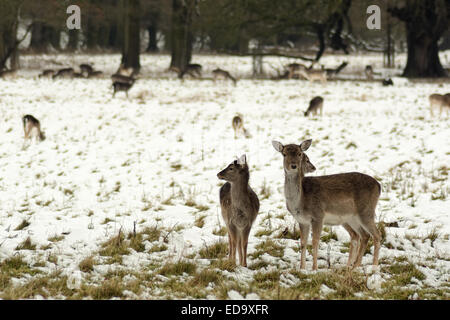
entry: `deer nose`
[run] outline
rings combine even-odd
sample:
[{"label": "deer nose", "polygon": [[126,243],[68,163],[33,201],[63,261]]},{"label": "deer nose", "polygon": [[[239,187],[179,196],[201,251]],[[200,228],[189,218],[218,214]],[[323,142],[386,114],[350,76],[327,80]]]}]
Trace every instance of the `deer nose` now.
[{"label": "deer nose", "polygon": [[291,164],[291,168],[295,170],[297,167],[297,165],[295,164]]}]

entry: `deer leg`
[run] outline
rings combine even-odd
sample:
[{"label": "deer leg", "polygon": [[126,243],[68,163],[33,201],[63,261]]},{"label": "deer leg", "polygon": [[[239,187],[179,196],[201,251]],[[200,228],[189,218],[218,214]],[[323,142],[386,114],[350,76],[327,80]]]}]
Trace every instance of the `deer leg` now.
[{"label": "deer leg", "polygon": [[376,226],[375,222],[373,221],[369,221],[365,226],[366,229],[367,227],[367,232],[372,236],[374,245],[373,262],[374,266],[378,265],[378,260],[380,247],[381,239],[381,235],[379,231]]},{"label": "deer leg", "polygon": [[355,261],[353,265],[353,268],[355,268],[361,265],[362,259],[364,255],[370,236],[361,226],[359,229],[360,239],[360,241],[358,253]]},{"label": "deer leg", "polygon": [[228,233],[229,239],[229,260],[235,263],[236,263],[236,235],[235,230],[232,229],[234,228],[229,228],[229,235]]},{"label": "deer leg", "polygon": [[309,235],[310,226],[308,225],[300,224],[301,252],[301,258],[300,269],[305,269],[306,261],[306,253],[307,243]]},{"label": "deer leg", "polygon": [[321,221],[314,221],[312,224],[312,239],[313,259],[313,270],[317,270],[318,268],[317,264],[318,252],[318,248],[320,239],[320,235],[322,230],[323,222]]},{"label": "deer leg", "polygon": [[346,224],[343,225],[343,226],[347,231],[349,234],[351,238],[349,249],[349,255],[347,265],[347,267],[350,267],[354,261],[357,248],[358,248],[359,235],[352,229],[350,225]]},{"label": "deer leg", "polygon": [[247,266],[247,262],[246,260],[247,256],[248,240],[250,231],[250,227],[248,228],[246,228],[243,232],[243,252],[244,264],[245,268]]},{"label": "deer leg", "polygon": [[244,241],[243,236],[240,232],[238,235],[237,245],[238,247],[239,261],[240,265],[245,267],[246,265],[244,259],[244,254],[243,249]]}]

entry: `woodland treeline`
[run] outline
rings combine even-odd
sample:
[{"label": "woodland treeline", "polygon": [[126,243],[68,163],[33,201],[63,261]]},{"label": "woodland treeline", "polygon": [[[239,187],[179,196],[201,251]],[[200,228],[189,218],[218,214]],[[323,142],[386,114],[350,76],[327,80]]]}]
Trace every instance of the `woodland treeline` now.
[{"label": "woodland treeline", "polygon": [[[261,61],[265,55],[279,55],[317,62],[326,51],[345,53],[360,51],[378,52],[385,55],[386,66],[392,66],[394,53],[401,51],[408,53],[408,61],[403,75],[409,77],[439,77],[448,75],[439,60],[438,51],[450,48],[450,0],[380,0],[376,1],[354,0],[130,0],[0,0],[0,69],[20,68],[20,54],[24,52],[41,53],[54,51],[79,52],[121,52],[123,65],[140,69],[140,55],[145,52],[163,52],[171,54],[171,65],[183,70],[192,60],[193,54],[200,52],[253,56],[256,61]],[[81,9],[81,30],[68,30],[66,23],[68,16],[66,10],[69,5],[78,5]],[[367,28],[367,6],[377,4],[381,10],[381,30],[371,30]]]}]

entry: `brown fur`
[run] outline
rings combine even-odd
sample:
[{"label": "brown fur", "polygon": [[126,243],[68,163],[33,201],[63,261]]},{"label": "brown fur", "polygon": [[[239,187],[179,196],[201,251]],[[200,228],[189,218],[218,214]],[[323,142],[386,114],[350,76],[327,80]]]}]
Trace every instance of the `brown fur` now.
[{"label": "brown fur", "polygon": [[22,119],[24,130],[24,146],[27,141],[31,141],[32,137],[33,138],[38,142],[45,140],[45,136],[44,132],[41,131],[40,121],[33,116],[31,115],[25,115]]},{"label": "brown fur", "polygon": [[73,78],[75,73],[73,68],[63,68],[65,69],[61,69],[55,73],[52,77],[53,79],[62,78]]},{"label": "brown fur", "polygon": [[274,148],[284,156],[285,185],[286,202],[288,210],[300,224],[301,238],[301,268],[305,268],[306,258],[306,245],[308,240],[310,228],[312,227],[313,269],[317,271],[317,263],[318,247],[323,224],[334,225],[341,225],[350,233],[351,241],[347,266],[356,267],[360,265],[370,236],[374,239],[374,249],[373,264],[377,266],[380,244],[380,234],[375,223],[375,210],[381,191],[381,186],[374,178],[361,173],[355,172],[313,177],[305,177],[306,173],[316,171],[304,152],[309,148],[312,140],[307,140],[299,145],[292,144],[284,146],[280,143],[275,141],[273,143]]},{"label": "brown fur", "polygon": [[309,106],[304,115],[307,116],[310,114],[316,115],[320,112],[321,117],[323,114],[323,104],[324,100],[322,97],[318,96],[317,96],[310,100]]},{"label": "brown fur", "polygon": [[432,117],[433,115],[433,110],[435,109],[439,109],[439,116],[441,116],[443,111],[445,110],[446,114],[448,114],[450,110],[450,93],[448,93],[444,95],[438,94],[432,94],[429,96],[430,108],[430,113]]},{"label": "brown fur", "polygon": [[217,68],[212,71],[214,79],[215,82],[218,78],[227,79],[229,79],[234,82],[233,83],[235,86],[237,82],[237,79],[232,76],[231,75],[228,71],[218,68]]},{"label": "brown fur", "polygon": [[371,65],[367,65],[365,68],[365,74],[367,79],[369,80],[373,80],[374,78],[374,74],[373,69]]},{"label": "brown fur", "polygon": [[306,70],[307,68],[305,65],[296,63],[292,63],[287,66],[288,72],[288,79],[297,78],[301,76],[300,71],[301,70]]},{"label": "brown fur", "polygon": [[52,69],[45,69],[39,76],[39,78],[49,78],[53,77],[53,76],[55,73],[56,72]]},{"label": "brown fur", "polygon": [[326,84],[327,82],[327,74],[326,70],[313,69],[309,69],[303,70],[305,69],[300,69],[299,73],[304,77],[311,82],[318,80],[323,84]]},{"label": "brown fur", "polygon": [[[252,225],[255,220],[259,210],[259,200],[256,194],[249,185],[249,169],[246,160],[242,161],[235,161],[217,175],[219,179],[228,181],[220,188],[220,201],[222,216],[225,222],[228,231],[229,247],[229,259],[235,263],[236,261],[236,248],[239,256],[239,261],[242,266],[247,266],[246,258],[247,254],[248,238]],[[241,159],[245,159],[244,155]]]}]

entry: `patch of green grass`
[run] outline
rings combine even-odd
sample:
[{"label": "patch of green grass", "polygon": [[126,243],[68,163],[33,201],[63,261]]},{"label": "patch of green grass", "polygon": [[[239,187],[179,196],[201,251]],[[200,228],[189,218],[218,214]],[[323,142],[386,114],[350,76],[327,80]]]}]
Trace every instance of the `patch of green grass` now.
[{"label": "patch of green grass", "polygon": [[26,220],[22,220],[22,221],[15,229],[15,231],[23,230],[24,229],[30,225],[30,222]]},{"label": "patch of green grass", "polygon": [[171,278],[160,285],[160,286],[164,293],[166,297],[168,297],[171,299],[181,298],[200,299],[206,299],[206,293],[204,289],[198,286],[193,286],[191,282],[182,282],[175,278]]},{"label": "patch of green grass", "polygon": [[394,263],[390,265],[384,266],[382,267],[382,271],[388,273],[392,275],[391,282],[396,286],[405,286],[411,283],[411,280],[413,277],[419,280],[424,280],[425,276],[422,272],[418,270],[414,264],[409,262],[405,263]]},{"label": "patch of green grass", "polygon": [[197,217],[196,218],[194,224],[195,226],[199,228],[204,228],[202,227],[206,224],[205,223],[206,216],[202,215]]},{"label": "patch of green grass", "polygon": [[223,281],[223,277],[221,273],[217,271],[205,269],[202,270],[195,273],[193,278],[189,281],[189,285],[194,286],[199,286],[204,287],[208,285],[210,283],[218,283],[219,281]]},{"label": "patch of green grass", "polygon": [[82,260],[79,264],[79,269],[83,272],[90,272],[94,270],[94,266],[96,263],[95,259],[93,256],[89,256]]},{"label": "patch of green grass", "polygon": [[212,260],[211,263],[211,267],[213,268],[217,268],[223,271],[227,271],[232,272],[235,270],[236,266],[236,264],[226,258],[224,258],[222,259]]},{"label": "patch of green grass", "polygon": [[129,245],[125,241],[123,234],[122,235],[119,231],[119,235],[113,237],[102,244],[99,253],[100,256],[105,256],[109,257],[108,264],[116,263],[122,263],[122,255],[126,255],[129,254]]},{"label": "patch of green grass", "polygon": [[325,227],[323,231],[326,232],[324,235],[322,235],[320,240],[323,242],[327,243],[333,240],[337,241],[338,240],[337,235],[333,230],[327,227]]},{"label": "patch of green grass", "polygon": [[251,285],[261,289],[271,289],[276,288],[280,279],[280,272],[277,270],[274,271],[268,272],[261,272],[261,271],[254,274],[254,280],[251,284]]},{"label": "patch of green grass", "polygon": [[282,239],[299,240],[300,238],[300,229],[296,227],[296,224],[295,224],[291,231],[291,229],[287,227],[283,230],[277,235],[276,234],[276,238]]},{"label": "patch of green grass", "polygon": [[272,256],[280,258],[283,256],[284,248],[284,247],[273,240],[272,239],[268,239],[264,241],[259,243],[255,246],[256,251],[250,255],[254,259],[260,258],[259,257],[266,253]]},{"label": "patch of green grass", "polygon": [[102,300],[114,298],[119,298],[123,297],[123,291],[126,289],[121,278],[116,276],[115,278],[104,281],[99,285],[84,285],[82,288],[83,296],[89,296],[93,299],[98,300]]},{"label": "patch of green grass", "polygon": [[261,229],[256,232],[255,233],[255,237],[270,236],[272,234],[272,230],[268,229]]},{"label": "patch of green grass", "polygon": [[128,236],[129,242],[129,247],[136,251],[137,252],[144,252],[145,250],[144,238],[142,233],[138,233],[135,235],[134,236],[131,232]]},{"label": "patch of green grass", "polygon": [[15,255],[2,261],[0,264],[0,273],[4,276],[16,277],[20,277],[25,274],[35,275],[41,272],[38,269],[32,268],[23,258],[20,254],[19,255]]},{"label": "patch of green grass", "polygon": [[35,250],[36,248],[36,244],[32,243],[31,239],[32,238],[28,237],[26,239],[15,248],[15,250]]},{"label": "patch of green grass", "polygon": [[59,235],[59,236],[55,234],[55,235],[49,238],[48,237],[48,241],[53,242],[58,242],[64,239],[66,237],[63,235]]},{"label": "patch of green grass", "polygon": [[205,245],[199,252],[200,257],[203,259],[218,259],[223,258],[227,255],[228,249],[228,243],[219,241],[217,242],[216,242],[211,245]]},{"label": "patch of green grass", "polygon": [[227,228],[224,226],[220,227],[222,228],[218,228],[214,229],[212,233],[217,236],[226,236],[228,231],[227,232]]},{"label": "patch of green grass", "polygon": [[167,246],[163,244],[162,245],[156,244],[154,245],[150,248],[148,252],[151,253],[153,253],[165,251],[167,250]]},{"label": "patch of green grass", "polygon": [[159,274],[166,276],[175,275],[181,275],[185,273],[192,275],[196,270],[197,266],[193,263],[187,261],[181,260],[177,262],[168,262],[161,267],[159,271]]},{"label": "patch of green grass", "polygon": [[152,227],[147,227],[141,232],[144,236],[145,235],[144,239],[150,242],[158,241],[161,235],[162,230],[160,229],[156,226]]}]

